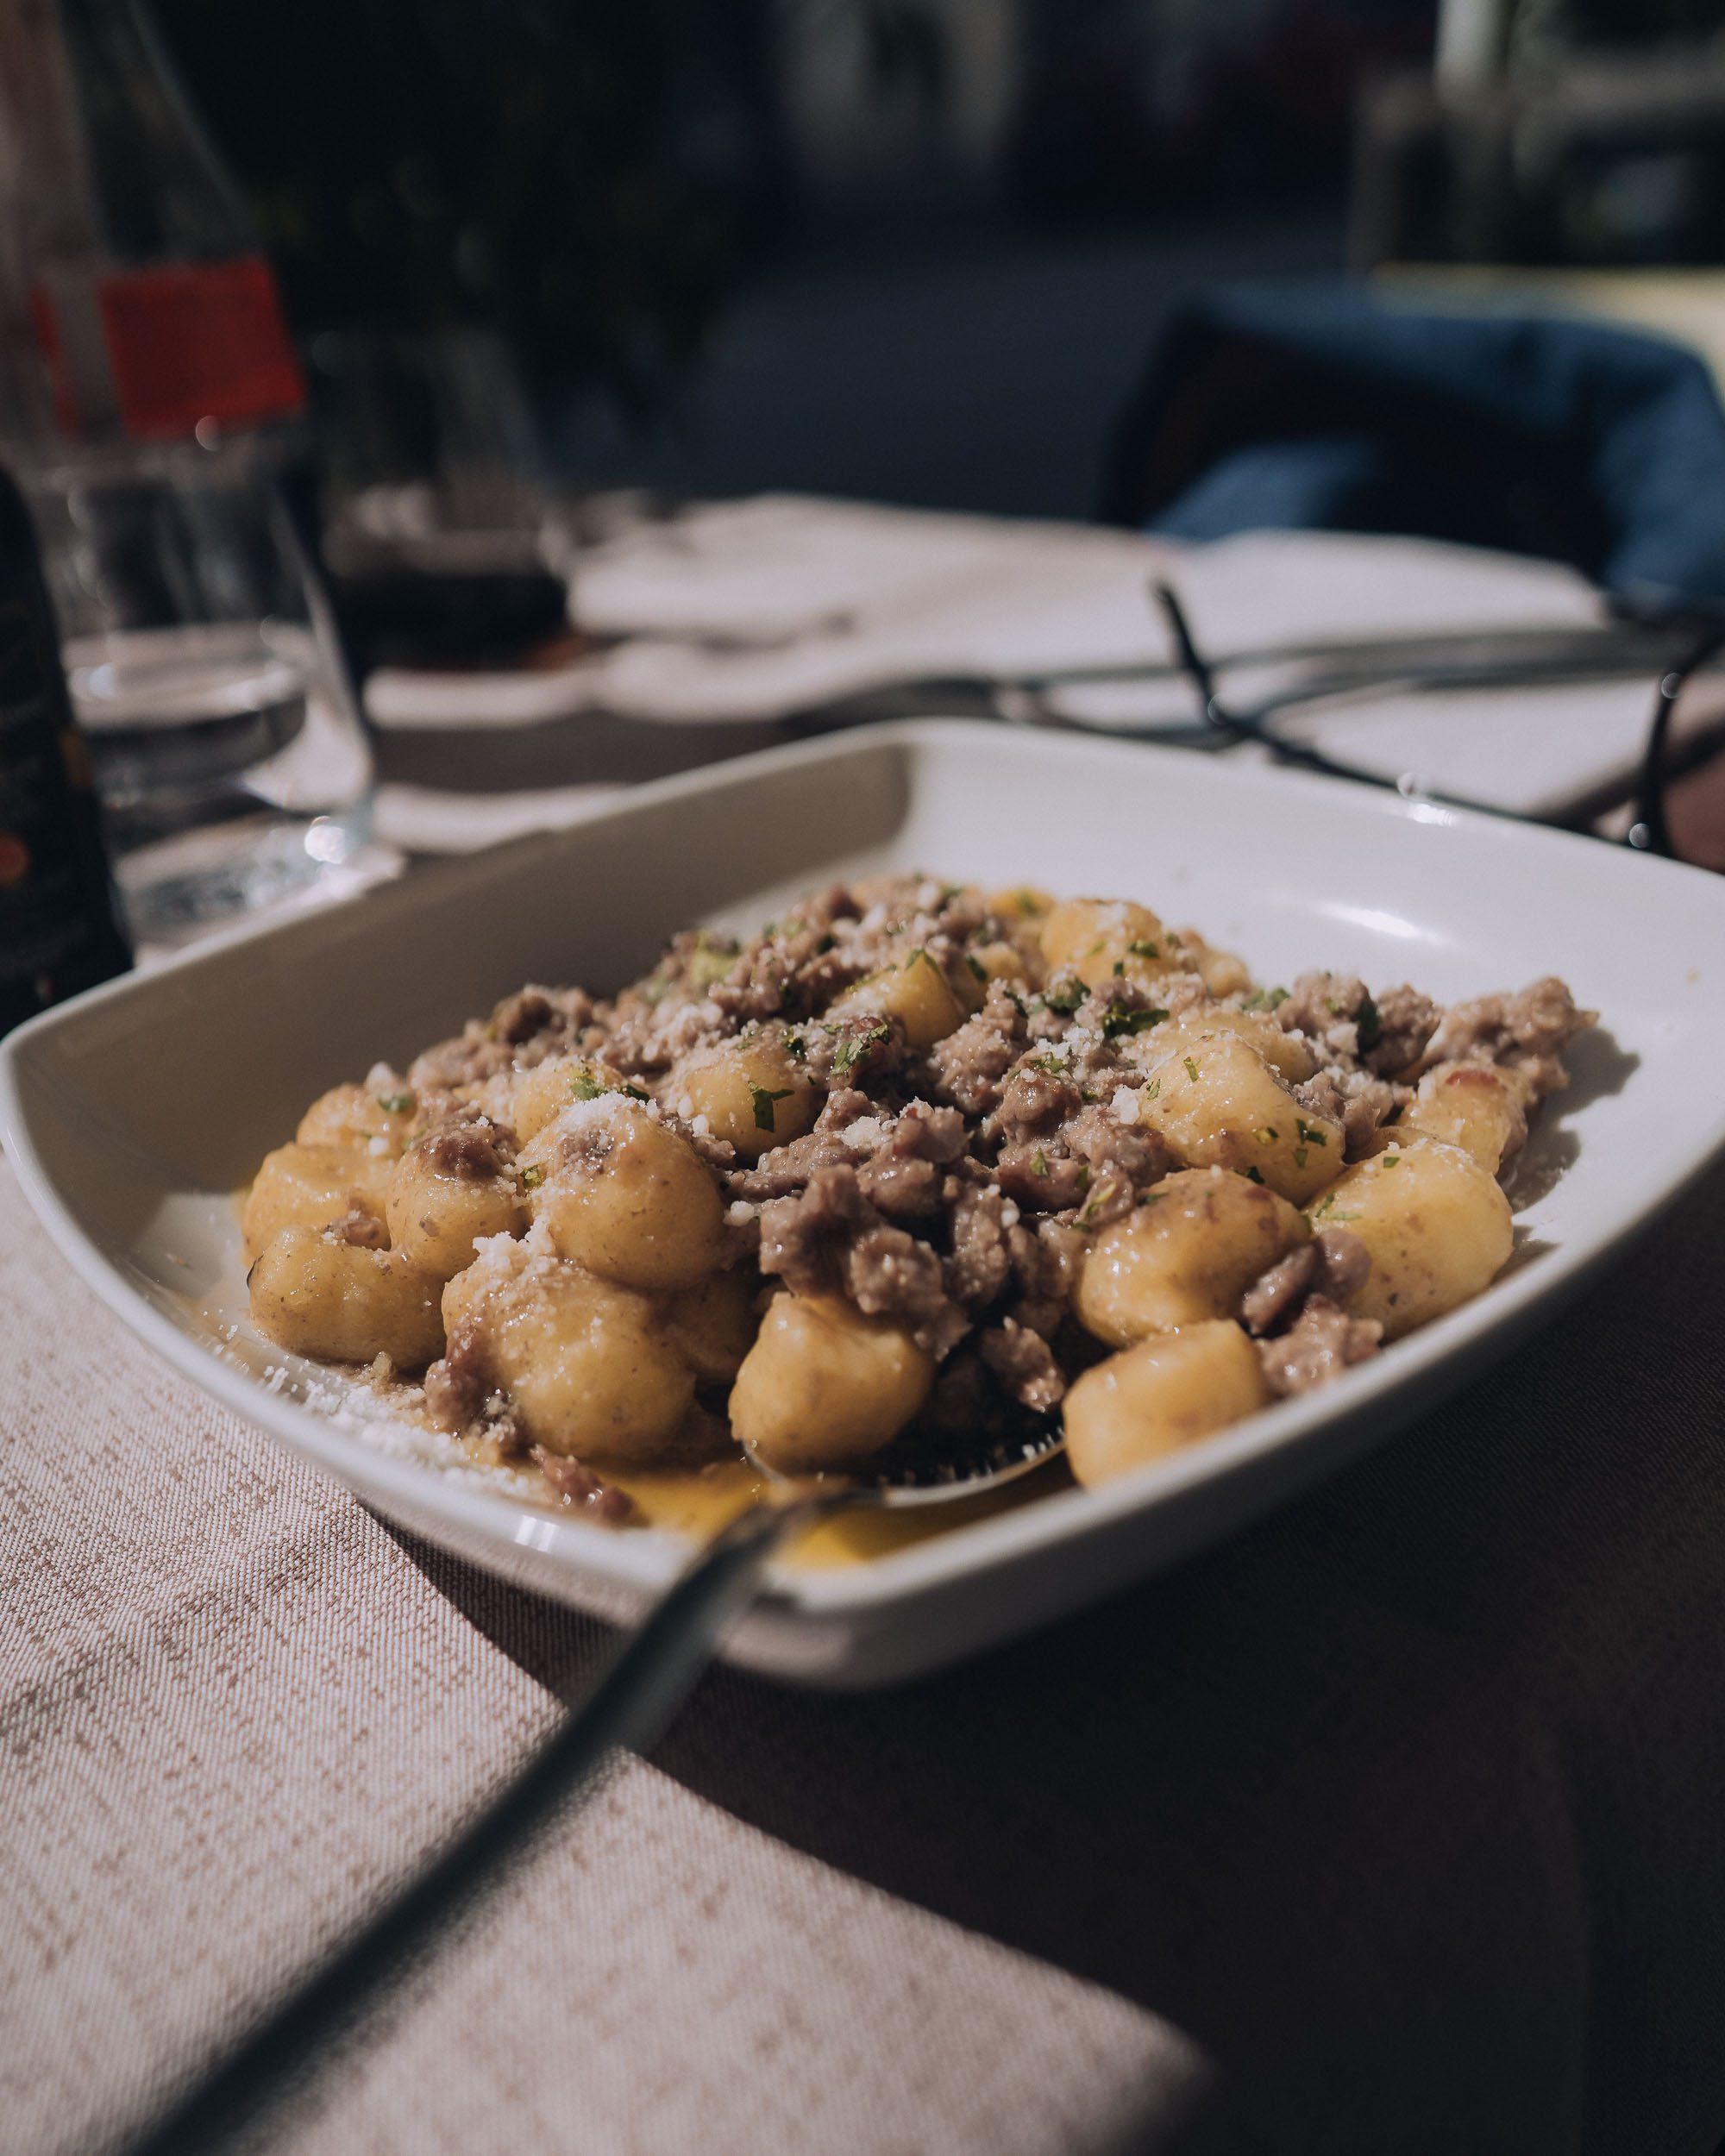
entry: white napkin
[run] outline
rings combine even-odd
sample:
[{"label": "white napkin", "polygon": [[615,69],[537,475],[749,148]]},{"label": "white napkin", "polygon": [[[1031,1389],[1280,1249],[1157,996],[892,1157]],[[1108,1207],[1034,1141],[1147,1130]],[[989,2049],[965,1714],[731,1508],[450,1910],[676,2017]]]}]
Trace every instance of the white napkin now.
[{"label": "white napkin", "polygon": [[[1095,527],[949,515],[771,494],[638,523],[577,558],[572,609],[583,627],[616,642],[556,670],[484,676],[384,670],[367,686],[371,716],[385,731],[524,726],[590,711],[642,723],[776,721],[907,684],[1126,668],[1138,676],[1064,683],[1048,693],[1055,709],[1108,727],[1189,730],[1197,714],[1148,588],[1158,578],[1173,583],[1231,700],[1247,704],[1318,661],[1286,655],[1344,652],[1367,662],[1375,649],[1477,634],[1585,635],[1607,618],[1597,592],[1560,566],[1409,538],[1265,531],[1194,548]],[[1527,812],[1555,810],[1627,778],[1638,755],[1651,698],[1652,678],[1570,687],[1380,694],[1301,715],[1304,737],[1391,776],[1416,770],[1443,788]]]}]

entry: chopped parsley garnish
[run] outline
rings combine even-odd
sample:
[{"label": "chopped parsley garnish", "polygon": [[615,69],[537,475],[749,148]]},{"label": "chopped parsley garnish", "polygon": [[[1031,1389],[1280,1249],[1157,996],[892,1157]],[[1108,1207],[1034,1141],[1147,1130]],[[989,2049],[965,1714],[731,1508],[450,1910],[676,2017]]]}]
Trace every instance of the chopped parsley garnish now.
[{"label": "chopped parsley garnish", "polygon": [[1321,1148],[1327,1146],[1327,1139],[1324,1134],[1310,1126],[1301,1118],[1296,1115],[1295,1119],[1297,1133],[1302,1143],[1307,1144],[1314,1144]]},{"label": "chopped parsley garnish", "polygon": [[685,972],[691,984],[699,988],[706,988],[724,979],[731,969],[739,950],[735,938],[716,937],[704,930],[698,932],[695,945],[685,962]]},{"label": "chopped parsley garnish", "polygon": [[1332,1191],[1317,1208],[1313,1217],[1337,1223],[1356,1221],[1361,1217],[1357,1212],[1338,1212],[1333,1209],[1335,1205],[1335,1193]]},{"label": "chopped parsley garnish", "polygon": [[793,1032],[785,1036],[785,1044],[787,1053],[800,1061],[806,1059],[806,1042],[802,1035]]},{"label": "chopped parsley garnish", "polygon": [[530,1165],[520,1170],[520,1181],[523,1188],[530,1190],[539,1186],[544,1181],[544,1171],[542,1166]]},{"label": "chopped parsley garnish", "polygon": [[378,1106],[388,1114],[402,1113],[410,1111],[413,1105],[413,1095],[409,1090],[376,1096]]},{"label": "chopped parsley garnish", "polygon": [[1165,1194],[1159,1191],[1151,1191],[1141,1194],[1137,1200],[1138,1208],[1147,1208],[1160,1201]]},{"label": "chopped parsley garnish", "polygon": [[858,1035],[843,1041],[834,1053],[832,1059],[832,1070],[836,1076],[848,1076],[870,1048],[890,1038],[890,1025],[882,1019]]},{"label": "chopped parsley garnish", "polygon": [[570,1087],[573,1095],[577,1100],[590,1101],[610,1091],[615,1092],[637,1101],[646,1103],[651,1098],[646,1090],[634,1084],[624,1082],[614,1087],[607,1087],[599,1083],[589,1069],[583,1069],[571,1076]]},{"label": "chopped parsley garnish", "polygon": [[1045,1151],[1038,1146],[1032,1157],[1031,1172],[1038,1178],[1045,1178],[1049,1172],[1049,1163]]},{"label": "chopped parsley garnish", "polygon": [[[1157,959],[1161,956],[1159,947],[1155,942],[1142,939],[1131,942],[1126,947],[1129,955],[1150,960]],[[1120,969],[1117,965],[1116,971]]]},{"label": "chopped parsley garnish", "polygon": [[1044,990],[1042,1000],[1047,1008],[1062,1015],[1070,1015],[1077,1010],[1086,993],[1084,984],[1075,976],[1068,978],[1059,987]]},{"label": "chopped parsley garnish", "polygon": [[1185,1069],[1190,1081],[1196,1083],[1200,1075],[1198,1066],[1193,1058],[1189,1056],[1182,1059]]},{"label": "chopped parsley garnish", "polygon": [[1145,1097],[1147,1101],[1153,1101],[1160,1098],[1162,1088],[1160,1077],[1157,1077],[1151,1081],[1145,1090]]},{"label": "chopped parsley garnish", "polygon": [[924,946],[916,946],[910,953],[905,962],[903,970],[907,973],[919,962],[938,975],[940,969]]},{"label": "chopped parsley garnish", "polygon": [[1278,1141],[1279,1133],[1275,1126],[1264,1125],[1258,1128],[1254,1134],[1258,1143],[1263,1145],[1273,1144]]},{"label": "chopped parsley garnish", "polygon": [[1364,1052],[1371,1050],[1382,1039],[1383,1027],[1381,1014],[1369,992],[1362,1000],[1355,1014],[1359,1050]]},{"label": "chopped parsley garnish", "polygon": [[1096,1213],[1115,1195],[1117,1186],[1110,1177],[1101,1182],[1087,1196],[1083,1205],[1075,1218],[1074,1226],[1084,1231],[1093,1225]]},{"label": "chopped parsley garnish", "polygon": [[986,968],[972,954],[965,953],[966,962],[970,971],[977,981],[986,982],[989,977]]},{"label": "chopped parsley garnish", "polygon": [[1109,1038],[1125,1036],[1134,1036],[1151,1029],[1166,1019],[1170,1014],[1166,1010],[1151,1006],[1133,1010],[1119,1001],[1111,1003],[1102,1019],[1101,1031],[1104,1037]]},{"label": "chopped parsley garnish", "polygon": [[1113,975],[1117,977],[1124,975],[1125,968],[1123,960],[1116,960],[1113,963],[1112,968]]},{"label": "chopped parsley garnish", "polygon": [[1026,1058],[1028,1066],[1057,1077],[1066,1077],[1069,1074],[1069,1065],[1063,1059],[1051,1053]]},{"label": "chopped parsley garnish", "polygon": [[1234,1171],[1252,1183],[1262,1186],[1264,1180],[1258,1169],[1255,1166],[1238,1169]]},{"label": "chopped parsley garnish", "polygon": [[1385,1153],[1381,1159],[1381,1167],[1386,1171],[1400,1165],[1403,1156],[1397,1153]]},{"label": "chopped parsley garnish", "polygon": [[1289,999],[1289,990],[1279,986],[1266,989],[1260,989],[1249,997],[1241,1006],[1244,1011],[1274,1010]]},{"label": "chopped parsley garnish", "polygon": [[1308,1157],[1308,1150],[1305,1145],[1299,1145],[1295,1149],[1293,1156],[1294,1164],[1298,1168],[1303,1169],[1307,1164]]},{"label": "chopped parsley garnish", "polygon": [[790,1097],[794,1088],[772,1090],[750,1081],[749,1088],[753,1107],[753,1119],[757,1128],[768,1132],[774,1131],[775,1126],[775,1105],[778,1100]]}]

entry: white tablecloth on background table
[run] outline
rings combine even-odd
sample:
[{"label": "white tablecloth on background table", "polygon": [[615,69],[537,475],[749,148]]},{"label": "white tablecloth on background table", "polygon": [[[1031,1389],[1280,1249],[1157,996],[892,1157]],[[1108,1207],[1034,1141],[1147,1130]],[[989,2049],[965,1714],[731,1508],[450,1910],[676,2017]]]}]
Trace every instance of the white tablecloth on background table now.
[{"label": "white tablecloth on background table", "polygon": [[[1574,636],[1605,621],[1599,595],[1566,567],[1414,539],[1267,532],[1191,548],[1097,527],[992,519],[772,495],[637,522],[576,559],[571,600],[576,619],[604,644],[562,664],[502,674],[382,671],[367,684],[367,704],[383,743],[385,834],[411,850],[441,851],[462,839],[461,801],[474,801],[471,842],[580,813],[598,784],[762,745],[909,683],[913,709],[939,709],[938,684],[1114,666],[1148,669],[1136,680],[1064,686],[1048,693],[1053,709],[1099,723],[1191,734],[1195,701],[1148,594],[1152,578],[1173,582],[1229,693],[1249,700],[1333,656],[1504,631]],[[1393,777],[1415,771],[1445,789],[1529,812],[1555,812],[1626,781],[1640,755],[1652,702],[1652,670],[1645,678],[1412,696],[1386,693],[1301,721],[1307,738]],[[1282,654],[1323,653],[1290,666]]]}]

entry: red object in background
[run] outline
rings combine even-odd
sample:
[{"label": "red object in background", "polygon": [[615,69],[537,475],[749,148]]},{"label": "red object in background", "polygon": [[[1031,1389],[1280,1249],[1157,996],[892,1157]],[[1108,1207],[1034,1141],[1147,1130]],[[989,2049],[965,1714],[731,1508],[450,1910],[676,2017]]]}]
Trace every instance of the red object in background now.
[{"label": "red object in background", "polygon": [[[224,426],[245,425],[294,415],[304,406],[304,383],[282,315],[273,272],[260,254],[222,261],[177,264],[94,275],[79,298],[82,322],[68,320],[66,297],[39,284],[31,295],[35,327],[49,371],[57,417],[70,436],[83,437],[97,416],[88,409],[91,364],[101,367],[113,408],[127,436],[140,441],[183,438],[207,418]],[[100,333],[101,354],[78,350],[79,327]]]}]

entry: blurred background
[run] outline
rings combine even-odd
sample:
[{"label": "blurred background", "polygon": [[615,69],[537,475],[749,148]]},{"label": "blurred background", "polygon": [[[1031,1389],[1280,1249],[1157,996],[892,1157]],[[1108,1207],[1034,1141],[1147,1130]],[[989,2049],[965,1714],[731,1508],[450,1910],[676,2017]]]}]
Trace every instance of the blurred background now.
[{"label": "blurred background", "polygon": [[[580,812],[593,791],[868,716],[965,711],[1240,745],[1195,724],[1192,686],[1145,595],[1153,563],[1215,582],[1204,624],[1212,658],[1263,657],[1271,582],[1279,651],[1344,700],[1376,686],[1367,750],[1346,711],[1313,718],[1333,768],[1589,827],[1608,810],[1661,849],[1646,699],[1661,669],[1725,638],[1725,0],[298,0],[288,9],[206,0],[0,0],[0,454],[40,553],[62,666],[135,942],[171,943],[231,914]],[[1678,729],[1696,765],[1725,738],[1725,687],[1722,688]],[[1296,536],[1245,572],[1207,542]],[[1515,653],[1456,649],[1492,624],[1522,638]],[[1322,536],[1367,533],[1405,543],[1337,555]],[[1352,673],[1338,685],[1308,662],[1343,643]],[[1131,687],[1061,696],[1099,667]]]},{"label": "blurred background", "polygon": [[1725,252],[1725,0],[302,0],[292,9],[236,9],[223,0],[158,0],[160,29],[225,160],[253,202],[320,393],[339,365],[338,332],[483,325],[513,352],[555,464],[576,481],[716,493],[789,486],[962,509],[1081,517],[1093,511],[1106,432],[1170,304],[1206,279],[1408,260],[1596,266],[1712,263]]}]

